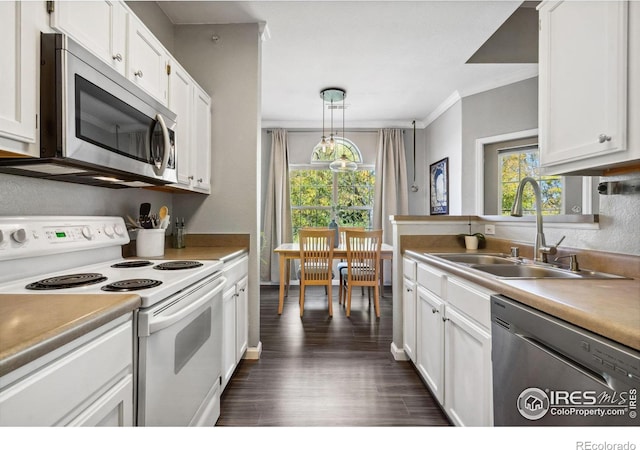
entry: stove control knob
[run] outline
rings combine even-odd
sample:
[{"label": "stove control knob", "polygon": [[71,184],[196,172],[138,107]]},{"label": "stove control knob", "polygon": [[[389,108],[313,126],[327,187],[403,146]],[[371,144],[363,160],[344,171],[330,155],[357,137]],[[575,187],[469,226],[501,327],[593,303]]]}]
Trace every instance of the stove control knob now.
[{"label": "stove control knob", "polygon": [[86,226],[82,228],[82,235],[88,240],[92,240],[94,236],[93,233],[93,232],[90,227]]},{"label": "stove control knob", "polygon": [[114,230],[113,226],[109,225],[107,225],[104,227],[104,231],[107,236],[111,238],[114,234]]},{"label": "stove control knob", "polygon": [[122,226],[120,225],[115,225],[114,228],[115,233],[119,236],[123,236],[125,232]]},{"label": "stove control knob", "polygon": [[27,234],[25,228],[21,228],[11,233],[11,236],[15,242],[21,244],[27,241]]}]

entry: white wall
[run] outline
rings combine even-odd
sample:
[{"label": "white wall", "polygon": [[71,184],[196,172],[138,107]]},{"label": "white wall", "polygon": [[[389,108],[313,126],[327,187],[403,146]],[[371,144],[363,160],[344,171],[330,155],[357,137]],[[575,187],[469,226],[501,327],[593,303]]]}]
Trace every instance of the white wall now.
[{"label": "white wall", "polygon": [[[260,137],[261,87],[261,45],[258,24],[240,24],[236,25],[175,25],[174,55],[185,68],[212,98],[211,179],[211,192],[209,196],[175,195],[174,206],[176,214],[187,218],[188,233],[246,233],[250,235],[249,284],[249,346],[256,347],[259,342],[259,216],[261,195],[261,141]],[[210,39],[214,34],[220,38],[216,41]]]},{"label": "white wall", "polygon": [[461,144],[462,128],[462,102],[458,101],[426,128],[425,139],[425,162],[422,168],[422,178],[426,196],[424,206],[426,215],[429,210],[429,166],[448,156],[448,169],[449,211],[450,215],[462,215],[462,186],[469,173],[462,173],[463,159]]},{"label": "white wall", "polygon": [[462,204],[461,213],[466,214],[476,214],[476,183],[475,178],[477,162],[475,152],[475,141],[479,138],[538,128],[538,77],[528,79],[484,92],[462,98],[462,171],[465,175],[462,179]]},{"label": "white wall", "polygon": [[0,174],[0,215],[96,215],[119,216],[130,215],[137,218],[139,211],[139,204],[143,202],[150,202],[153,210],[157,210],[164,205],[173,210],[172,194],[145,189],[111,189],[11,175]]}]

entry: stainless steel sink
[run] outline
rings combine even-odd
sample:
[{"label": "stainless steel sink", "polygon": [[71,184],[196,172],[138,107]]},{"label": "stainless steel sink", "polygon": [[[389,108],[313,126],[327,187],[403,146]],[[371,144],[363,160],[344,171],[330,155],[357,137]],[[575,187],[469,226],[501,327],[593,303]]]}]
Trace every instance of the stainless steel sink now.
[{"label": "stainless steel sink", "polygon": [[462,253],[458,254],[435,254],[433,255],[451,262],[465,264],[516,264],[519,262],[512,259],[508,259],[508,256],[504,254],[477,254]]},{"label": "stainless steel sink", "polygon": [[519,258],[514,258],[502,253],[435,253],[430,255],[443,259],[449,262],[480,271],[497,278],[506,279],[545,279],[549,278],[560,279],[628,279],[622,276],[587,270],[573,271],[539,263],[535,263],[531,260]]},{"label": "stainless steel sink", "polygon": [[625,277],[616,275],[592,271],[582,271],[574,272],[564,269],[541,266],[534,264],[521,264],[507,265],[501,264],[491,265],[485,265],[480,264],[469,266],[473,269],[488,273],[499,278],[512,279],[545,279],[549,278],[580,279],[625,279]]}]

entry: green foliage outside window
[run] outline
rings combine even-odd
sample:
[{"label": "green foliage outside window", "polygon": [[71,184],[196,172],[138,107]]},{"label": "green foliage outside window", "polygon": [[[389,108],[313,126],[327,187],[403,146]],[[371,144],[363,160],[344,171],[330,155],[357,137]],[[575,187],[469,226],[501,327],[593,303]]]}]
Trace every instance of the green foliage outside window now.
[{"label": "green foliage outside window", "polygon": [[325,168],[319,169],[304,169],[290,169],[290,189],[294,242],[297,242],[299,229],[305,227],[327,227],[335,213],[337,223],[341,226],[362,226],[366,228],[371,228],[375,175],[372,169],[360,169],[354,172],[346,173],[335,173]]},{"label": "green foliage outside window", "polygon": [[[500,153],[499,157],[500,171],[500,191],[501,215],[509,215],[514,202],[516,191],[521,179],[528,176],[534,178],[540,186],[542,201],[542,215],[557,215],[562,213],[562,191],[563,187],[562,178],[558,176],[541,176],[539,168],[539,150],[512,151]],[[526,185],[523,192],[523,214],[535,214],[535,198],[533,190],[530,185]]]}]

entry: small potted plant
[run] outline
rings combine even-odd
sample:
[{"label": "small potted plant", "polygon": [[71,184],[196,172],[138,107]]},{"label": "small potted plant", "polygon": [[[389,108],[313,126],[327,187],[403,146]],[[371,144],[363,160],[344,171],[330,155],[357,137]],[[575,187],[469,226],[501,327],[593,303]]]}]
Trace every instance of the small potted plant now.
[{"label": "small potted plant", "polygon": [[471,223],[469,223],[469,232],[465,234],[459,234],[458,237],[459,242],[464,245],[466,249],[470,250],[474,250],[480,248],[484,248],[485,244],[485,236],[481,233],[472,233],[471,227]]}]

